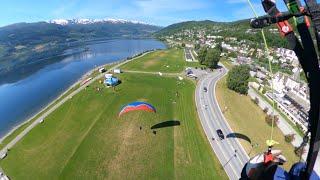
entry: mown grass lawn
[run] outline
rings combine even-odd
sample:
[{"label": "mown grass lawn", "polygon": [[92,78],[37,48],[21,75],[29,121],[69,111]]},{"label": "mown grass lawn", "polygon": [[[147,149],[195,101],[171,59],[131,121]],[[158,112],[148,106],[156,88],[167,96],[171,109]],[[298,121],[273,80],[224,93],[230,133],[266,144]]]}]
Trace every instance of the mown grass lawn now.
[{"label": "mown grass lawn", "polygon": [[[227,178],[211,149],[203,132],[195,110],[194,97],[195,84],[190,81],[179,81],[175,78],[164,77],[142,74],[122,74],[118,76],[123,82],[115,90],[103,88],[99,93],[95,88],[101,85],[96,82],[89,87],[73,97],[45,119],[44,123],[36,127],[11,149],[6,159],[0,161],[0,165],[11,179],[223,179]],[[119,118],[118,113],[120,108],[125,104],[137,100],[149,102],[157,108],[157,113],[139,112],[130,112]],[[180,121],[180,126],[169,127],[157,129],[156,136],[149,127],[159,123],[172,120]],[[179,97],[175,96],[178,91]],[[138,129],[141,125],[142,130]]]},{"label": "mown grass lawn", "polygon": [[[251,101],[250,97],[238,94],[233,91],[229,90],[226,85],[226,76],[217,83],[216,89],[216,93],[219,104],[222,110],[228,107],[224,114],[228,121],[230,125],[235,132],[243,134],[247,136],[251,139],[252,144],[260,144],[252,150],[250,143],[243,140],[239,140],[248,153],[251,151],[250,155],[251,157],[258,153],[263,152],[267,150],[266,140],[270,138],[271,127],[266,124],[265,119],[265,115],[263,111],[255,104]],[[279,128],[274,128],[274,134],[273,139],[281,144],[275,146],[275,149],[281,149],[288,161],[288,163],[284,166],[288,169],[293,163],[299,161],[298,157],[294,153],[294,149],[292,145],[284,141],[284,136]]]},{"label": "mown grass lawn", "polygon": [[152,52],[140,58],[139,57],[139,61],[134,61],[123,66],[122,67],[124,71],[127,70],[154,72],[155,72],[178,73],[183,71],[187,64],[184,57],[184,53],[183,49],[170,48],[172,49],[163,50]]}]

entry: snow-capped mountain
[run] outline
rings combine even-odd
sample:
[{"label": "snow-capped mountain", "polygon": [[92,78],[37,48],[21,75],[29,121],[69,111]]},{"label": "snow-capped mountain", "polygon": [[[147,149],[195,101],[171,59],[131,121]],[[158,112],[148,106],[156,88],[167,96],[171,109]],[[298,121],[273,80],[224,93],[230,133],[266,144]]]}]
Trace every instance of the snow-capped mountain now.
[{"label": "snow-capped mountain", "polygon": [[120,19],[104,18],[106,19],[74,19],[70,20],[66,19],[56,19],[48,21],[48,23],[58,24],[60,25],[77,24],[87,24],[104,23],[123,24],[128,23],[137,24],[150,25],[144,22],[136,21],[135,21]]}]

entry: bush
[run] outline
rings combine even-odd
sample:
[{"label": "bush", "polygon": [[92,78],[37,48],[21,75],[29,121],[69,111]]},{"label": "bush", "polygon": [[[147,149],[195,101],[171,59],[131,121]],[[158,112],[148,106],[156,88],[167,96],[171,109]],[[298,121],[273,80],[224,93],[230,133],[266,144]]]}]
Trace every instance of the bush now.
[{"label": "bush", "polygon": [[204,64],[208,67],[212,69],[217,67],[218,63],[220,59],[220,54],[221,52],[217,49],[208,49],[205,59],[205,60]]},{"label": "bush", "polygon": [[265,94],[266,93],[266,89],[264,88],[263,87],[262,94]]},{"label": "bush", "polygon": [[195,51],[196,50],[200,49],[200,44],[195,44],[194,47]]},{"label": "bush", "polygon": [[259,100],[256,96],[255,98],[251,100],[257,105],[259,104]]},{"label": "bush", "polygon": [[199,63],[203,65],[205,63],[205,59],[207,54],[207,48],[206,47],[202,47],[202,49],[201,47],[198,53],[198,57]]},{"label": "bush", "polygon": [[272,126],[272,122],[274,121],[274,125],[277,126],[277,125],[279,121],[279,120],[278,116],[266,115],[265,119],[266,123],[270,126]]},{"label": "bush", "polygon": [[249,87],[248,88],[248,83],[250,76],[250,72],[249,74],[250,69],[249,66],[245,65],[239,65],[241,66],[236,66],[229,71],[227,79],[227,87],[231,90],[232,90],[241,94],[247,94]]},{"label": "bush", "polygon": [[268,106],[267,108],[266,106],[263,110],[263,112],[267,114],[269,110]]},{"label": "bush", "polygon": [[295,138],[295,134],[288,134],[286,135],[285,136],[285,140],[287,143],[291,143]]}]

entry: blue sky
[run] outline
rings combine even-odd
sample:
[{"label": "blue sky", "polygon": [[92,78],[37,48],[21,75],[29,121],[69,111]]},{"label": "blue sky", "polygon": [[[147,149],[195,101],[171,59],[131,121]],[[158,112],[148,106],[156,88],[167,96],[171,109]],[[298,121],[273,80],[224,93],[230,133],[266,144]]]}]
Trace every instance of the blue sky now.
[{"label": "blue sky", "polygon": [[[247,3],[247,0],[1,0],[0,13],[0,26],[4,26],[10,24],[20,22],[33,22],[64,18],[68,19],[77,18],[118,18],[132,20],[137,20],[153,24],[164,26],[169,25],[173,23],[190,20],[203,20],[207,19],[217,21],[232,21],[252,17],[252,13]],[[261,0],[251,0],[259,14],[263,14],[263,10],[260,4]],[[284,10],[283,1],[279,0],[277,2],[280,9]]]}]

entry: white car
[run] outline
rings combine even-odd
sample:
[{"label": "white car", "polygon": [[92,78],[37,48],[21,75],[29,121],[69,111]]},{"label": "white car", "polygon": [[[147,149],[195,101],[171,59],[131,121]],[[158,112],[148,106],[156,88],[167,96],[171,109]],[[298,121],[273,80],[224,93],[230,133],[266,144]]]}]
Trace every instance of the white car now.
[{"label": "white car", "polygon": [[0,180],[9,180],[9,178],[5,175],[4,175],[0,177]]},{"label": "white car", "polygon": [[0,159],[4,159],[7,155],[7,153],[4,153],[0,154]]},{"label": "white car", "polygon": [[0,173],[0,180],[9,180],[9,178],[1,172]]},{"label": "white car", "polygon": [[44,118],[40,119],[39,123],[43,123],[44,122]]}]

